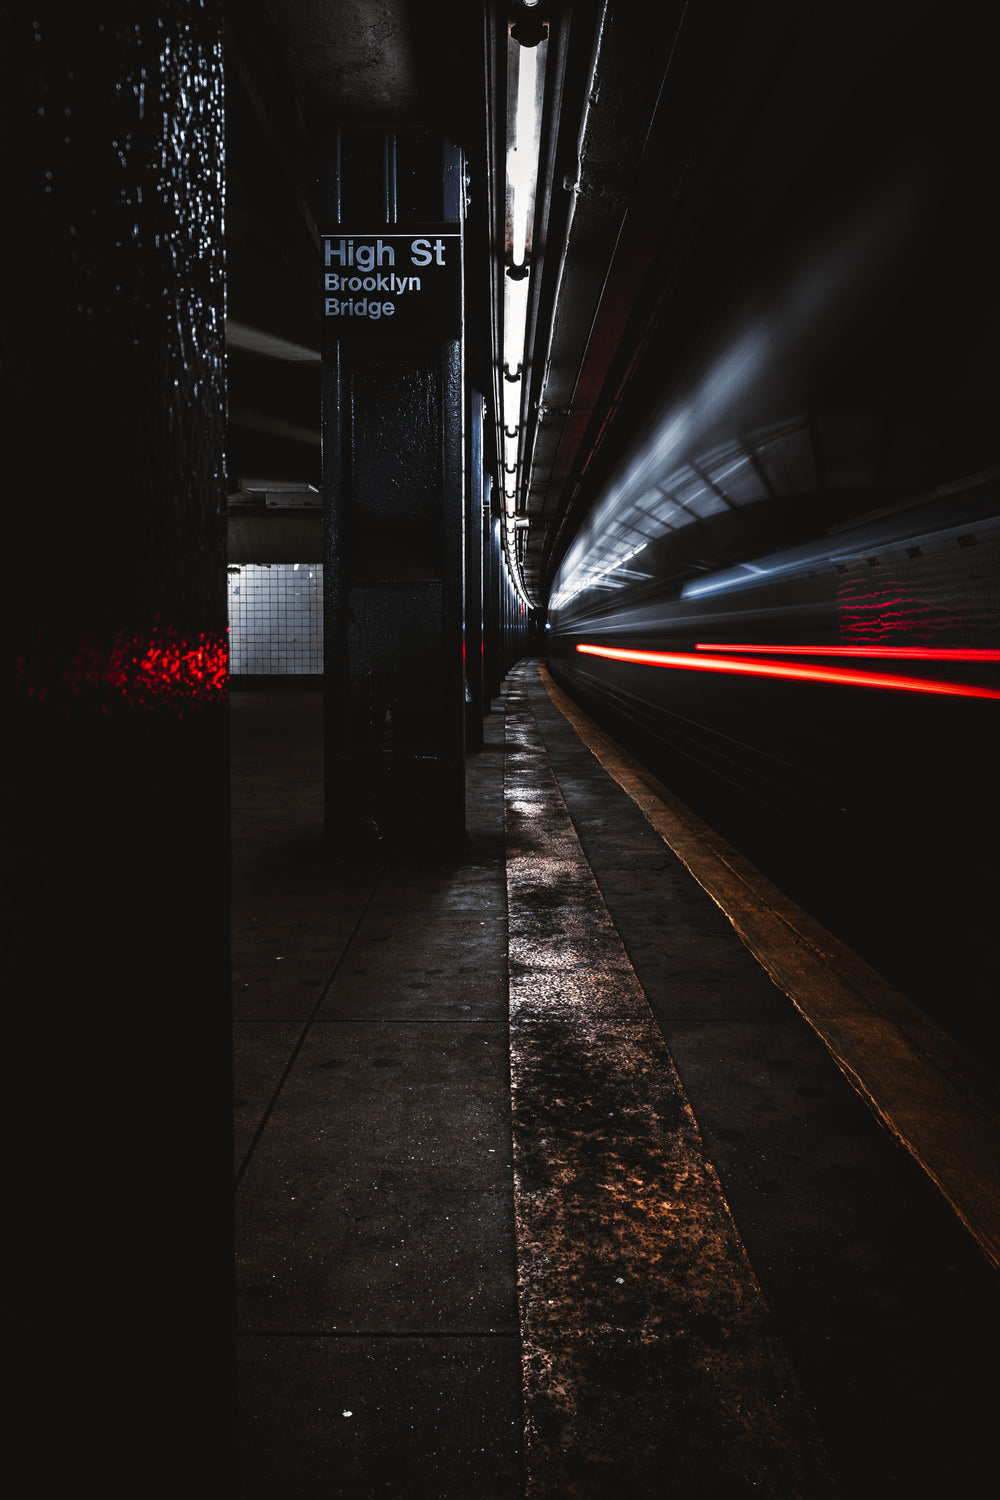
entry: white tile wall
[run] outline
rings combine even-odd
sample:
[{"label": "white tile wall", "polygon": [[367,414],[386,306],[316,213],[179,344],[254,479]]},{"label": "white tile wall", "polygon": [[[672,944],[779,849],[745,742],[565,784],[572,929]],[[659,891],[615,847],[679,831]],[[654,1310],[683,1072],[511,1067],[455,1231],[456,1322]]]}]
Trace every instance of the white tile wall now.
[{"label": "white tile wall", "polygon": [[231,564],[228,570],[230,669],[232,675],[275,675],[320,674],[323,670],[322,564]]}]

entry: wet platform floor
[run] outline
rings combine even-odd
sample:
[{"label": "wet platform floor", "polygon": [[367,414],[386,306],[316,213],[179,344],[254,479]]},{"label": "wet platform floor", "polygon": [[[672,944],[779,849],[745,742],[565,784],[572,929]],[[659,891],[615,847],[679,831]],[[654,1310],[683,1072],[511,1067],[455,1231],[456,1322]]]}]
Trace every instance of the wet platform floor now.
[{"label": "wet platform floor", "polygon": [[234,966],[241,1466],[244,1497],[405,1495],[414,1497],[836,1495],[992,1492],[998,1274],[925,1173],[892,1136],[663,839],[577,737],[532,664],[520,665],[486,721],[486,746],[469,760],[466,856],[450,864],[337,864],[321,846],[321,699],[315,691],[233,694]]}]

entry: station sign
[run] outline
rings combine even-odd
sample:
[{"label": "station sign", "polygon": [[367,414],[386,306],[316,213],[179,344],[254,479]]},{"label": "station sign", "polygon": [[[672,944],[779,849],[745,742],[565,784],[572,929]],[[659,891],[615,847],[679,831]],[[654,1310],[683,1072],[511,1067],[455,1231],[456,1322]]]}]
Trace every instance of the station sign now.
[{"label": "station sign", "polygon": [[457,230],[420,233],[392,233],[362,234],[341,230],[322,234],[323,256],[323,320],[337,336],[380,337],[383,333],[458,338],[461,332],[461,234]]}]

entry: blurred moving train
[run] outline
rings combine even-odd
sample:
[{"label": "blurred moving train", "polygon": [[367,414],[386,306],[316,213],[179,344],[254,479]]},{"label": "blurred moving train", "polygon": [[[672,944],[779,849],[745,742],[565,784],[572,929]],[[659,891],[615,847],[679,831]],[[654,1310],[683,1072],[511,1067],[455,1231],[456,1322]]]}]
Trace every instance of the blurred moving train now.
[{"label": "blurred moving train", "polygon": [[645,411],[551,575],[545,651],[556,679],[622,743],[774,880],[927,1010],[942,1026],[995,1064],[997,880],[997,733],[1000,691],[1000,470],[997,439],[995,246],[988,233],[982,162],[995,158],[989,142],[964,131],[982,122],[981,97],[943,138],[904,149],[905,127],[874,141],[864,180],[833,183],[828,213],[814,211],[758,261],[680,369],[661,342],[662,386],[645,381]]},{"label": "blurred moving train", "polygon": [[[996,512],[996,480],[974,477],[967,487],[885,515],[869,515],[812,542],[755,557],[678,586],[657,577],[650,560],[634,555],[552,611],[546,645],[553,674],[597,720],[761,869],[969,1047],[996,1064],[998,779],[997,731],[1000,720],[1000,652],[996,628],[1000,524]],[[610,524],[601,541],[631,539]]]}]

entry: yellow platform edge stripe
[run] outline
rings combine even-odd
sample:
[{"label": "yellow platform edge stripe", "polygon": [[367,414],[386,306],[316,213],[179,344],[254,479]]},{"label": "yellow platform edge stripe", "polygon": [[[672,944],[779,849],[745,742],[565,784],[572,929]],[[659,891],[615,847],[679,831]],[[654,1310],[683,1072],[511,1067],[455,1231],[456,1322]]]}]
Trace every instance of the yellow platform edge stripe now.
[{"label": "yellow platform edge stripe", "polygon": [[1000,1269],[1000,1081],[907,998],[778,889],[604,732],[559,688],[544,665],[537,672],[550,698],[597,760],[638,806],[647,820],[729,919],[741,940],[825,1044],[835,1062],[877,1116],[926,1172],[992,1263]]}]

